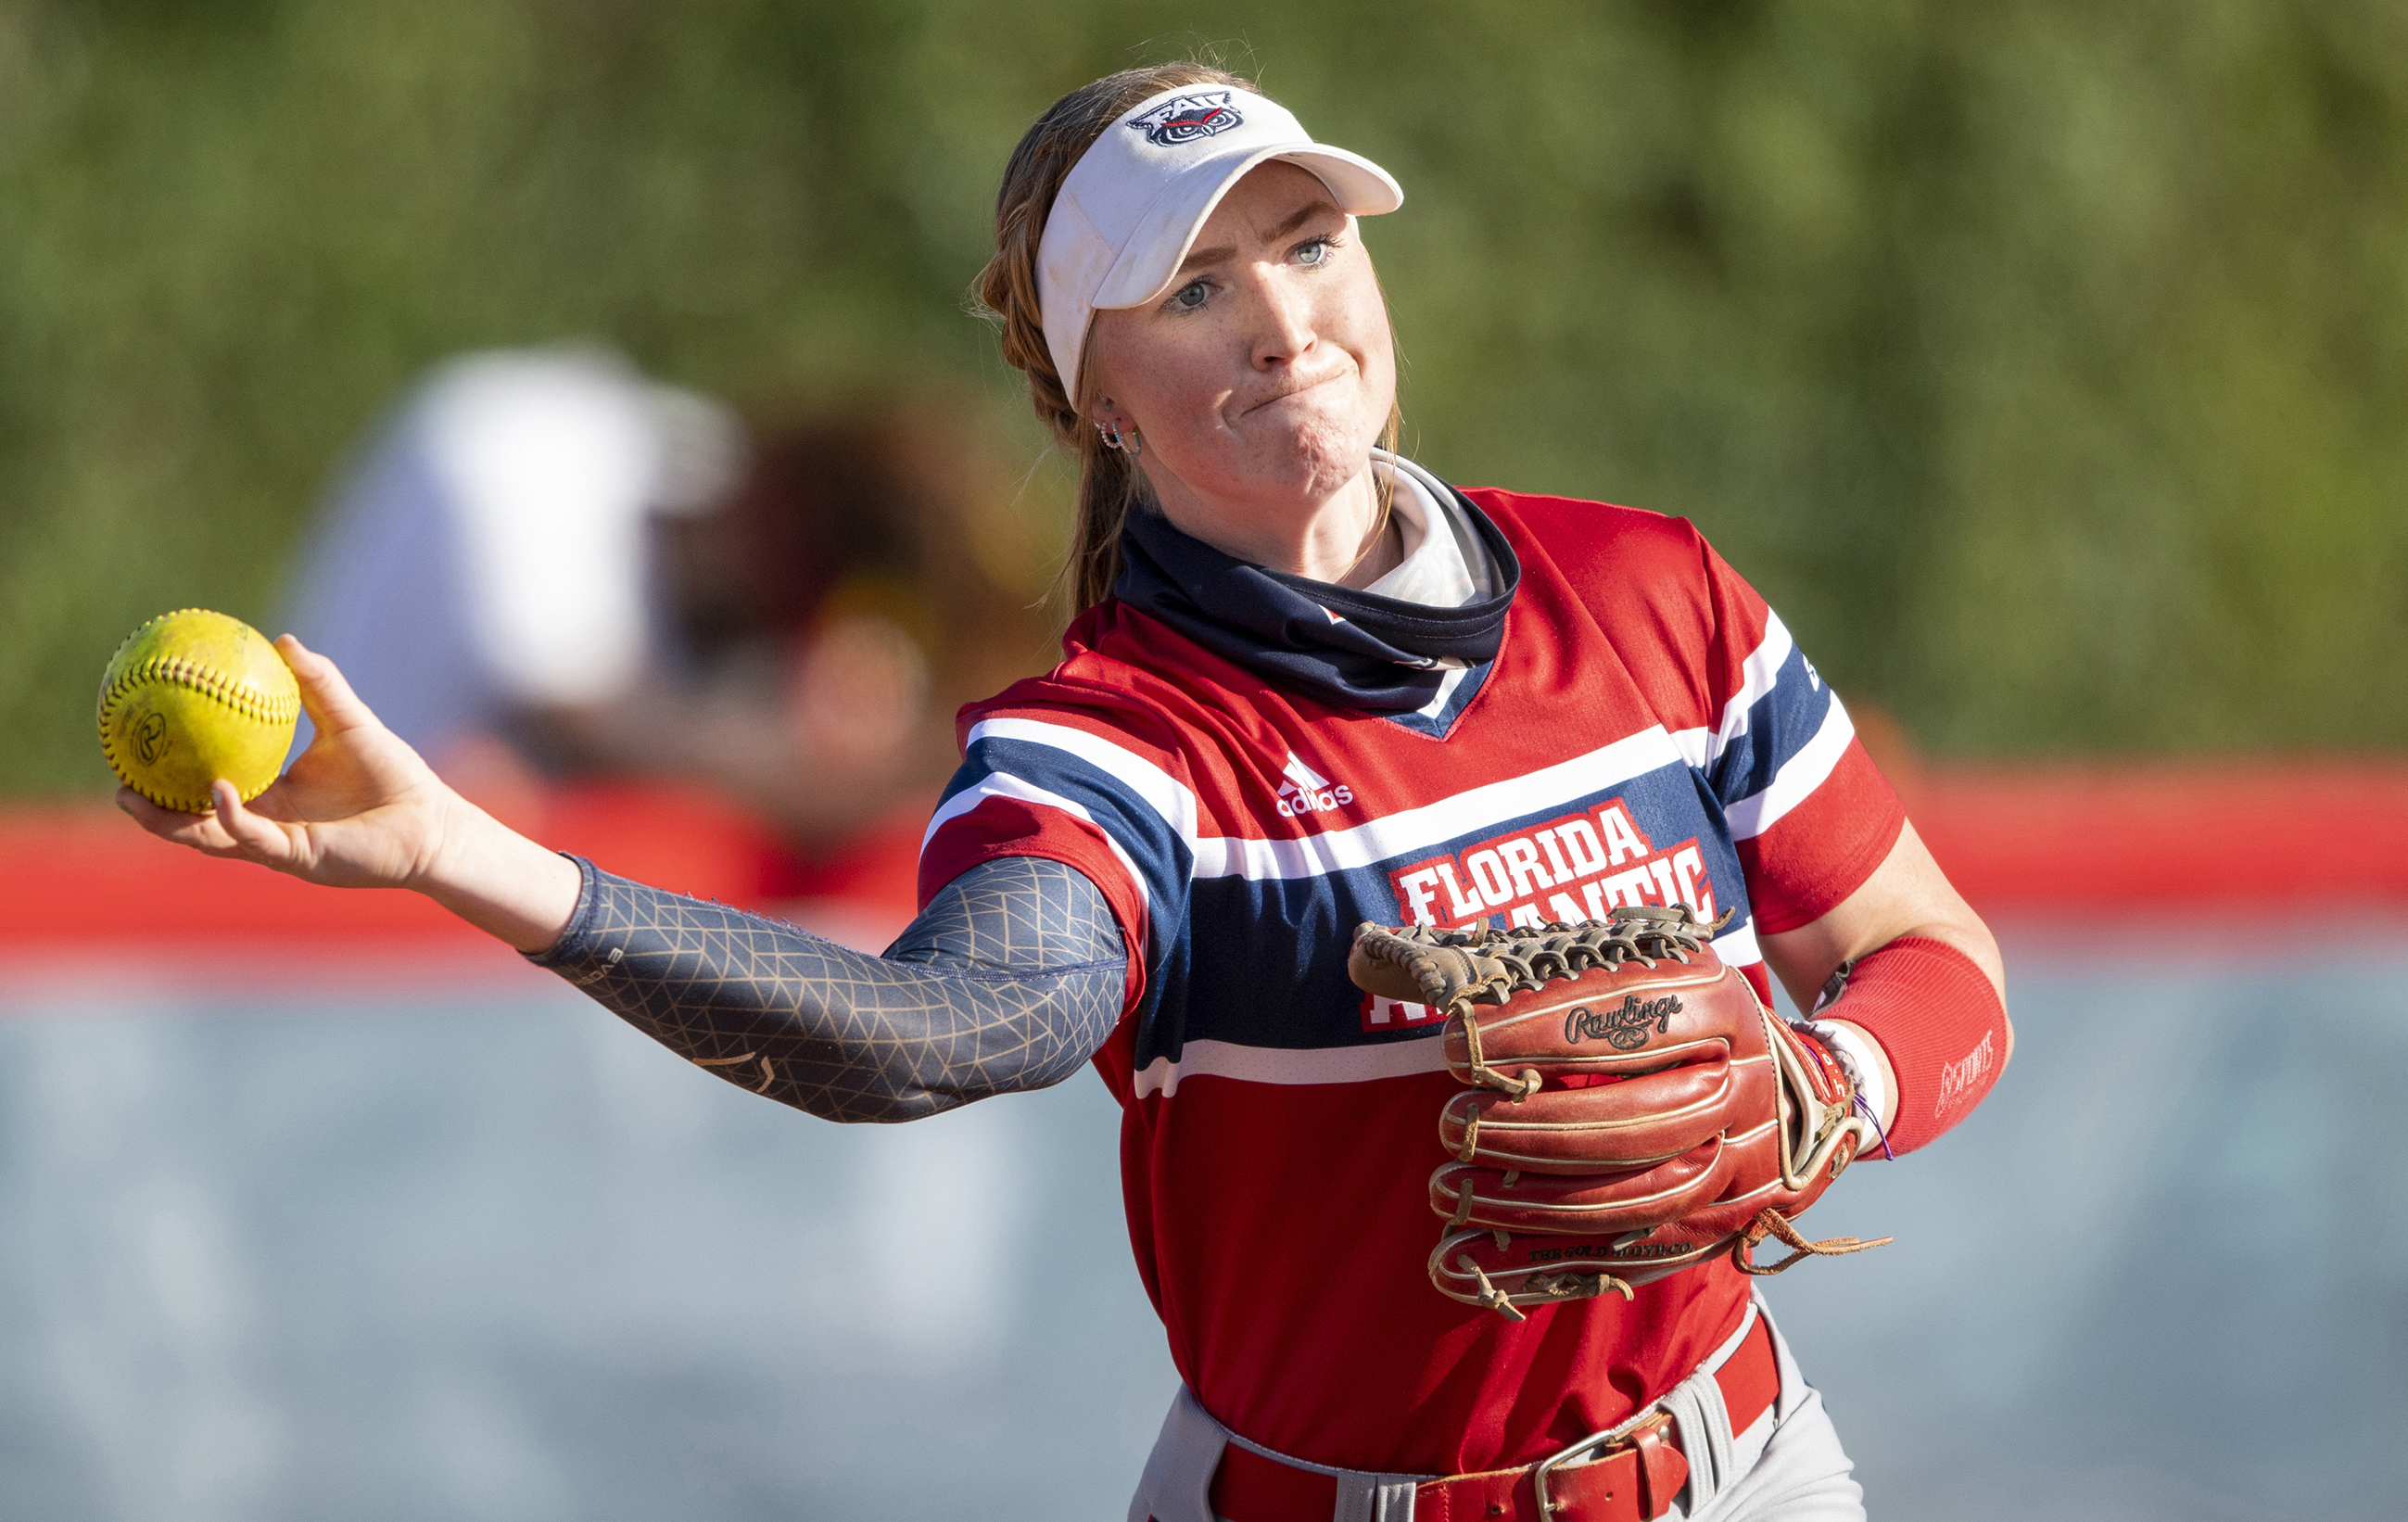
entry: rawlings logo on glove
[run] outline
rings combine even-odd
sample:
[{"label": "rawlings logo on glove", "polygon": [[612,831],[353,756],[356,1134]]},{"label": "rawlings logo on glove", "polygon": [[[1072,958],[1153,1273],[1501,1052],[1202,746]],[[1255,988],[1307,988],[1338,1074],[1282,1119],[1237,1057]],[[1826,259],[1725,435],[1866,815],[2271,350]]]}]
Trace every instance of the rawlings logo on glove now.
[{"label": "rawlings logo on glove", "polygon": [[[1448,1226],[1427,1264],[1433,1283],[1448,1296],[1522,1320],[1521,1307],[1616,1292],[1727,1251],[1748,1273],[1777,1273],[1807,1256],[1856,1252],[1890,1240],[1807,1242],[1791,1225],[1875,1134],[1870,1121],[1852,1112],[1854,1088],[1822,1046],[1766,1011],[1746,981],[1714,955],[1708,928],[1685,907],[1614,909],[1607,920],[1501,932],[1359,927],[1348,971],[1362,989],[1443,1013],[1448,1067],[1468,1086],[1442,1108],[1439,1134],[1453,1158],[1430,1176],[1430,1202]],[[1769,1235],[1795,1249],[1777,1265],[1757,1266],[1751,1253]]]},{"label": "rawlings logo on glove", "polygon": [[1656,1034],[1668,1033],[1670,1017],[1683,1009],[1679,998],[1673,995],[1641,1003],[1635,995],[1627,995],[1622,1008],[1601,1014],[1584,1006],[1575,1007],[1565,1018],[1565,1039],[1568,1044],[1590,1039],[1602,1039],[1620,1050],[1635,1050],[1646,1044],[1651,1023]]}]

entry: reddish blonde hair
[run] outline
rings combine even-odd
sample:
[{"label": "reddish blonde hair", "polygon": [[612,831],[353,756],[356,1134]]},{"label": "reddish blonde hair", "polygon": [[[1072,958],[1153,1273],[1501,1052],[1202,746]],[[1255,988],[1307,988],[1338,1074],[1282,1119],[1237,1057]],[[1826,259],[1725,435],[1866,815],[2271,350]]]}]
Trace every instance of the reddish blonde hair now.
[{"label": "reddish blonde hair", "polygon": [[1142,479],[1131,456],[1105,447],[1097,431],[1083,421],[1096,391],[1091,378],[1085,395],[1071,397],[1055,368],[1042,327],[1037,261],[1045,223],[1063,180],[1111,122],[1148,98],[1170,90],[1211,83],[1255,91],[1253,81],[1210,64],[1190,61],[1120,71],[1071,91],[1048,108],[1020,140],[1007,165],[996,203],[996,252],[980,276],[978,294],[999,326],[1003,357],[1026,377],[1034,411],[1080,466],[1073,542],[1062,579],[1075,612],[1103,600],[1121,573],[1121,529],[1143,491]]}]

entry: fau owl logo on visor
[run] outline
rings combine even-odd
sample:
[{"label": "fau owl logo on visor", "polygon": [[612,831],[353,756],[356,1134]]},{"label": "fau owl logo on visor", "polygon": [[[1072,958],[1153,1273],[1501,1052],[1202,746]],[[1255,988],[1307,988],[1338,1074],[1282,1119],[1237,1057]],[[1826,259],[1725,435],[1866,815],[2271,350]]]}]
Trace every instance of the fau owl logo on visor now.
[{"label": "fau owl logo on visor", "polygon": [[1144,133],[1148,142],[1155,146],[1178,146],[1213,136],[1242,124],[1243,117],[1231,106],[1232,93],[1222,91],[1180,95],[1130,121],[1125,125]]}]

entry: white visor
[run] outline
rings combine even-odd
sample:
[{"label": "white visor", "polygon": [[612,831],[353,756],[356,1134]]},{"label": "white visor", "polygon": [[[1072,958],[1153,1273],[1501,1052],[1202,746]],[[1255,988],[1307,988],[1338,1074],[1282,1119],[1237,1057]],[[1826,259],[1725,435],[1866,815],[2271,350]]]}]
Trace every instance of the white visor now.
[{"label": "white visor", "polygon": [[1150,97],[1108,128],[1067,176],[1050,211],[1039,250],[1038,281],[1043,324],[1054,364],[1074,406],[1084,343],[1094,311],[1140,306],[1168,294],[1198,232],[1226,191],[1253,167],[1271,158],[1295,163],[1316,175],[1346,214],[1369,215],[1393,211],[1402,203],[1402,191],[1387,173],[1360,155],[1313,143],[1291,112],[1259,94],[1224,85],[1177,88]]}]

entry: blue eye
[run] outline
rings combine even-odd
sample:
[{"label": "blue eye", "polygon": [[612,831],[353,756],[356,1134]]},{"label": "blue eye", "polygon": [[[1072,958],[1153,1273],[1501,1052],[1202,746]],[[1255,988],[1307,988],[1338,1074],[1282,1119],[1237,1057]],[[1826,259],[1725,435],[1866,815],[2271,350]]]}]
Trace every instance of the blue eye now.
[{"label": "blue eye", "polygon": [[1300,262],[1309,266],[1316,266],[1324,262],[1331,251],[1331,244],[1327,238],[1319,238],[1306,244],[1299,249],[1297,256]]},{"label": "blue eye", "polygon": [[1201,307],[1207,298],[1208,293],[1206,282],[1199,280],[1183,286],[1169,298],[1168,305],[1175,310],[1193,310]]}]

